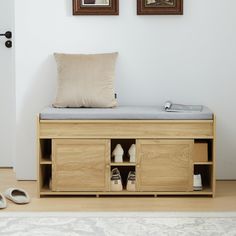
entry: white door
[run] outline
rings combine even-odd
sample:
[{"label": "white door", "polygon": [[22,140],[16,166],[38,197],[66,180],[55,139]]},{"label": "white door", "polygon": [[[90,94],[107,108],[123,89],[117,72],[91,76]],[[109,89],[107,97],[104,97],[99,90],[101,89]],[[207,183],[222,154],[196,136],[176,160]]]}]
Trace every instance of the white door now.
[{"label": "white door", "polygon": [[[15,122],[15,112],[14,79],[14,41],[13,44],[13,48],[6,48],[5,43],[8,39],[2,35],[0,38],[0,167],[12,167],[13,165],[14,134]],[[0,0],[0,34],[5,34],[6,31],[14,31],[13,27],[14,25],[14,0]]]}]

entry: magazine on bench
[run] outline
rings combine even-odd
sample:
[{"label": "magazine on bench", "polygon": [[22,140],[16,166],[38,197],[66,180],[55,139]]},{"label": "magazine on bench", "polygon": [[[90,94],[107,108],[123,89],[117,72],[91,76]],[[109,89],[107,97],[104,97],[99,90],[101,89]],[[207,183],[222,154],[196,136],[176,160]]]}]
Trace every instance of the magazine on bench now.
[{"label": "magazine on bench", "polygon": [[203,106],[201,105],[189,105],[179,104],[175,104],[170,101],[166,101],[168,102],[165,102],[164,106],[164,110],[167,112],[201,112],[203,110]]}]

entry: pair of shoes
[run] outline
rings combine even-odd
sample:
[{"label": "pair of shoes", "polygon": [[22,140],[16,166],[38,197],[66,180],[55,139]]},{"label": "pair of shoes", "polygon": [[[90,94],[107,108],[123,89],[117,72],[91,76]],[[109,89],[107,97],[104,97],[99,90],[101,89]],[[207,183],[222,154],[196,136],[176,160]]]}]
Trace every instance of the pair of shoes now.
[{"label": "pair of shoes", "polygon": [[[119,169],[118,171],[118,168],[113,168],[111,172],[111,191],[122,191],[123,189],[122,180]],[[134,171],[130,171],[128,175],[126,189],[128,191],[135,191],[135,173]]]},{"label": "pair of shoes", "polygon": [[198,175],[194,175],[193,178],[193,190],[196,191],[201,191],[203,189],[202,185],[202,181],[201,174],[196,174]]},{"label": "pair of shoes", "polygon": [[17,204],[26,204],[30,202],[30,198],[28,194],[25,190],[18,188],[10,188],[6,190],[4,194],[1,194],[0,192],[0,209],[3,209],[7,207],[7,203],[6,198]]},{"label": "pair of shoes", "polygon": [[[124,151],[121,145],[119,144],[118,143],[112,153],[112,157],[114,157],[114,161],[115,163],[119,162],[123,162],[123,159]],[[132,144],[131,147],[130,147],[128,152],[129,156],[129,161],[131,162],[135,162],[135,151],[136,149],[135,144]]]}]

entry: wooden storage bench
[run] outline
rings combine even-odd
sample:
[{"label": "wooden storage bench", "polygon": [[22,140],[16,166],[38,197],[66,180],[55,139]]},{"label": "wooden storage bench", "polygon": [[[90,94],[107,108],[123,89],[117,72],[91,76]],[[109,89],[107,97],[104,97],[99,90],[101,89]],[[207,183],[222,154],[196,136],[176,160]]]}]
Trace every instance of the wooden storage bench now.
[{"label": "wooden storage bench", "polygon": [[[96,196],[107,195],[150,195],[154,196],[167,195],[189,195],[214,196],[215,192],[215,119],[213,113],[208,109],[204,107],[203,111],[198,113],[168,113],[157,107],[119,107],[111,109],[64,109],[48,108],[42,111],[38,117],[38,182],[39,196],[60,195],[92,195]],[[121,173],[124,186],[124,190],[119,192],[110,192],[110,175],[113,167],[118,167]],[[114,163],[111,155],[112,151],[119,142],[125,150],[124,163]],[[127,175],[130,170],[136,171],[136,192],[131,192],[125,190]],[[193,173],[202,175],[203,191],[193,191]],[[136,144],[136,163],[128,163],[127,151],[132,144]],[[205,151],[203,161],[197,161],[194,157]],[[198,146],[208,147],[200,150],[196,151]]]}]

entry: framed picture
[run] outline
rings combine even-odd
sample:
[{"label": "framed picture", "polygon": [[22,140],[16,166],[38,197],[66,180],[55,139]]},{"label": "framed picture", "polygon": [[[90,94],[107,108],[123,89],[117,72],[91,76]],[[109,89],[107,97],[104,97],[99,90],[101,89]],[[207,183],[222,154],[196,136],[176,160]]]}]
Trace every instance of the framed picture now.
[{"label": "framed picture", "polygon": [[137,0],[137,14],[140,15],[182,15],[183,13],[183,0]]},{"label": "framed picture", "polygon": [[73,15],[119,15],[119,0],[73,0]]}]

